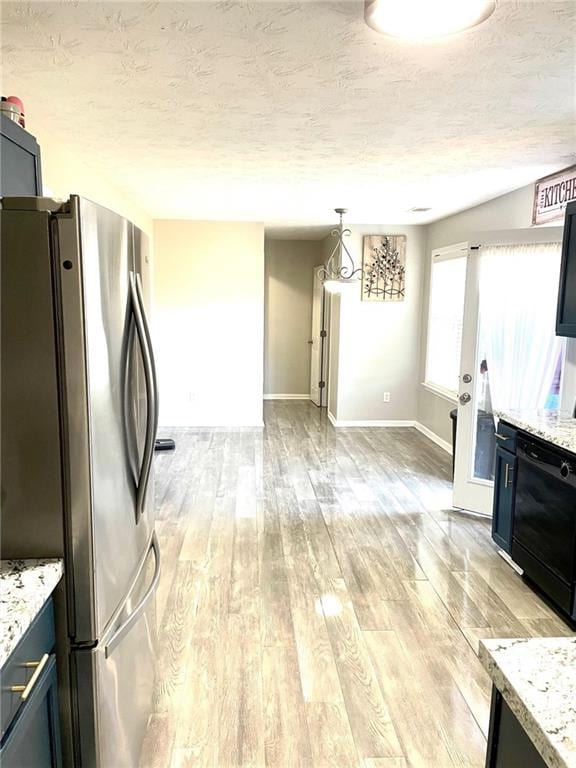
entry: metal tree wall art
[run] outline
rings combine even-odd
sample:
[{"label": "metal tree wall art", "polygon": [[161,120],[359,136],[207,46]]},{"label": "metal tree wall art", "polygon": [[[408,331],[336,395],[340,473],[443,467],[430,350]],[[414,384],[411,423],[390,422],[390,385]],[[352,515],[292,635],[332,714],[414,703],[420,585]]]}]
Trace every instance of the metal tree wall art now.
[{"label": "metal tree wall art", "polygon": [[406,235],[373,235],[364,237],[363,246],[363,264],[362,301],[404,301],[405,287]]}]

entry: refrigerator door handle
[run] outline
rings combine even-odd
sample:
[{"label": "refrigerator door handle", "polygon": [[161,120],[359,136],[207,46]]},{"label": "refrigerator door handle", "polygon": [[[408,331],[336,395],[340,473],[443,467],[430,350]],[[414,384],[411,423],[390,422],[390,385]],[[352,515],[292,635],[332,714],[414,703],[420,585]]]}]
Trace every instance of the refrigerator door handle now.
[{"label": "refrigerator door handle", "polygon": [[131,299],[136,328],[139,339],[142,355],[147,394],[147,410],[145,444],[137,481],[136,494],[136,516],[138,521],[144,510],[144,505],[154,454],[154,447],[158,416],[158,408],[156,390],[156,377],[150,337],[143,308],[142,293],[139,284],[139,277],[134,272],[130,272],[129,278]]},{"label": "refrigerator door handle", "polygon": [[158,585],[161,573],[161,561],[160,550],[156,533],[154,530],[152,537],[150,548],[154,551],[155,561],[155,569],[153,578],[148,588],[137,606],[128,617],[112,635],[105,645],[104,650],[107,659],[115,648],[138,620],[145,609],[148,603],[154,595]]},{"label": "refrigerator door handle", "polygon": [[153,447],[158,427],[158,415],[159,411],[158,392],[158,386],[153,346],[143,297],[143,291],[141,277],[140,273],[136,273],[135,278],[137,295],[139,300],[142,315],[144,330],[147,342],[151,365],[151,374],[153,379],[155,396],[154,405],[154,434],[152,440]]},{"label": "refrigerator door handle", "polygon": [[[126,355],[124,378],[124,392],[123,415],[126,438],[126,443],[130,464],[133,472],[135,485],[138,482],[140,473],[138,451],[138,436],[137,419],[134,412],[133,392],[131,388],[132,369],[131,362],[131,356],[134,344],[134,340],[136,335],[136,326],[133,309],[132,311],[128,329],[128,339]],[[135,520],[138,521],[138,513]]]}]

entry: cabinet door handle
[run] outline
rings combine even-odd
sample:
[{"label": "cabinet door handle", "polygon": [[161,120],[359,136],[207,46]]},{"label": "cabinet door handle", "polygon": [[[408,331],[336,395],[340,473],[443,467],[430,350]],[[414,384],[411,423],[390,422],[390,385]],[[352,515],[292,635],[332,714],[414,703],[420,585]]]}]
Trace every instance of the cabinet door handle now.
[{"label": "cabinet door handle", "polygon": [[16,693],[20,693],[21,701],[26,701],[34,687],[48,661],[49,661],[50,655],[45,653],[39,661],[35,662],[26,662],[23,666],[28,668],[32,667],[36,668],[32,676],[26,685],[14,685],[10,687],[10,691]]},{"label": "cabinet door handle", "polygon": [[505,466],[505,482],[504,487],[507,488],[511,485],[512,481],[511,480],[510,475],[512,475],[514,471],[513,467],[506,463]]},{"label": "cabinet door handle", "polygon": [[504,442],[509,440],[512,438],[499,434],[501,433],[496,432],[495,435],[496,438]]}]

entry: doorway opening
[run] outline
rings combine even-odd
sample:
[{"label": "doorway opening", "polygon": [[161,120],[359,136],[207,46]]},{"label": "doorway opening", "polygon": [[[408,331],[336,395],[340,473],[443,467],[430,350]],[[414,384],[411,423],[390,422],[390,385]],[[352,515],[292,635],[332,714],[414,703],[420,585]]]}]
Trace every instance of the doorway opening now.
[{"label": "doorway opening", "polygon": [[[264,388],[263,395],[265,400],[312,400],[317,404],[325,405],[326,376],[327,364],[325,316],[327,312],[323,284],[315,279],[319,264],[324,262],[323,240],[287,239],[266,238],[265,243],[264,317]],[[310,385],[315,382],[315,389]]]}]

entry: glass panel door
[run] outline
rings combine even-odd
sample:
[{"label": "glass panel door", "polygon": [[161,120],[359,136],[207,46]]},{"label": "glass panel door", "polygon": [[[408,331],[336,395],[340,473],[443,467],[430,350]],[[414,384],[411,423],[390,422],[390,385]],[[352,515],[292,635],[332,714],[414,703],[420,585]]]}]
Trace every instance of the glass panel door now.
[{"label": "glass panel door", "polygon": [[487,515],[491,514],[493,490],[494,424],[485,350],[479,320],[479,286],[480,252],[476,247],[468,250],[459,384],[458,419],[456,445],[453,505],[457,507]]},{"label": "glass panel door", "polygon": [[468,255],[464,318],[463,323],[454,485],[454,507],[491,515],[493,490],[495,441],[495,413],[558,407],[565,343],[555,336],[554,326],[560,255],[560,243],[534,243],[469,249]]}]

